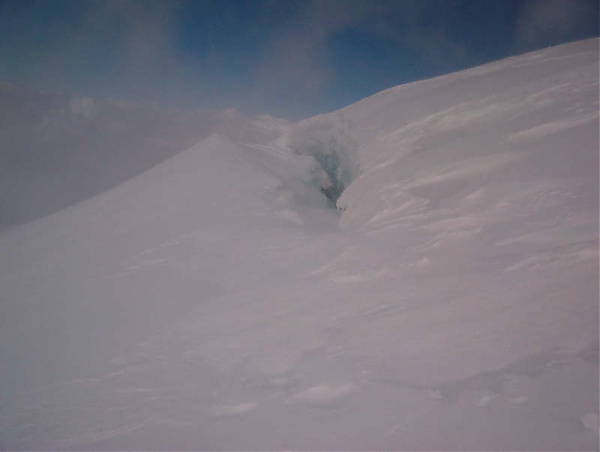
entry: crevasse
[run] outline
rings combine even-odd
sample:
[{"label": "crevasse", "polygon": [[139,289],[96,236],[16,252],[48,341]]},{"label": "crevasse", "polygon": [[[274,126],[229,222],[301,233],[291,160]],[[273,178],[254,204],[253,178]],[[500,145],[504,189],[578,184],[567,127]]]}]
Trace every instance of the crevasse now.
[{"label": "crevasse", "polygon": [[350,134],[348,126],[341,121],[328,118],[327,120],[318,117],[313,120],[303,123],[288,136],[288,147],[298,154],[312,156],[316,163],[313,179],[314,183],[318,185],[320,190],[328,199],[331,206],[336,208],[336,202],[345,189],[359,173],[359,166],[357,160],[358,143]]}]

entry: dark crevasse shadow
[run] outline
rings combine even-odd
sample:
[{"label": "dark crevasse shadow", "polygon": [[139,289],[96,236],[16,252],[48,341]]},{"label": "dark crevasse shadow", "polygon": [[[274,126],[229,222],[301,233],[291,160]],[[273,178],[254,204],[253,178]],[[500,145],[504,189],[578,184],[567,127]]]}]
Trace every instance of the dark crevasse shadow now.
[{"label": "dark crevasse shadow", "polygon": [[288,146],[296,153],[313,157],[317,164],[313,175],[314,181],[327,199],[330,207],[338,208],[337,201],[343,192],[359,173],[359,167],[356,156],[359,145],[349,132],[349,127],[341,121],[329,118],[325,121],[322,117],[299,125],[297,129],[290,134]]}]

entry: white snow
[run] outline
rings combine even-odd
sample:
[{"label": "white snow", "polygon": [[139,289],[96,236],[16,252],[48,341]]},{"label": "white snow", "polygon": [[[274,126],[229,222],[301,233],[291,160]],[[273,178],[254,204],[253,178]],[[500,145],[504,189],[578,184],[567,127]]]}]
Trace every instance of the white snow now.
[{"label": "white snow", "polygon": [[[599,379],[598,152],[598,40],[588,40],[540,51],[434,79],[392,88],[340,110],[289,126],[273,118],[238,119],[236,111],[226,112],[228,123],[188,149],[112,189],[35,222],[0,233],[0,448],[31,450],[598,450]],[[345,186],[334,210],[320,190],[334,176]],[[94,118],[94,100],[70,103],[80,116]],[[337,164],[337,168],[320,168],[317,161]]]},{"label": "white snow", "polygon": [[347,398],[350,393],[356,388],[352,383],[341,383],[332,385],[326,384],[321,384],[305,390],[295,395],[290,398],[290,403],[294,403],[303,404],[308,406],[321,407],[330,407],[335,406]]}]

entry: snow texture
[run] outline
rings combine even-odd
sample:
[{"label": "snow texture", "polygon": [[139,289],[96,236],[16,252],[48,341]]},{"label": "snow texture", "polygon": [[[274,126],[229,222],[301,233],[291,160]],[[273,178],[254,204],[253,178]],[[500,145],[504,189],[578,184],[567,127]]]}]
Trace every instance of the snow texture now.
[{"label": "snow texture", "polygon": [[[203,136],[198,143],[116,187],[39,220],[0,233],[0,449],[19,450],[598,450],[599,381],[598,148],[598,40],[588,40],[535,52],[442,77],[392,88],[341,110],[290,126],[266,116]],[[80,116],[92,115],[95,100],[72,103]]]}]

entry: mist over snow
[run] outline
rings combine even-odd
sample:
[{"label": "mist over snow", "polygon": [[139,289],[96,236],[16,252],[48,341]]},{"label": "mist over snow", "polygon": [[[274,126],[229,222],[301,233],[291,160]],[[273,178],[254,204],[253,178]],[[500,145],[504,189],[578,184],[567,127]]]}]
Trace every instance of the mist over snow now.
[{"label": "mist over snow", "polygon": [[287,123],[283,120],[271,120],[266,122],[264,117],[248,118],[232,109],[219,111],[167,109],[148,103],[75,98],[54,94],[43,94],[26,87],[0,81],[0,210],[0,230],[42,217],[106,190],[146,170],[215,132],[226,131],[251,141],[273,139]]},{"label": "mist over snow", "polygon": [[[185,113],[144,106],[40,95],[1,84],[2,143],[16,149],[1,166],[2,206],[13,209],[0,238],[0,449],[21,450],[595,450],[599,449],[599,245],[599,40],[593,39],[545,49],[432,79],[391,88],[335,112],[292,124],[270,117],[245,117],[234,111]],[[75,171],[47,169],[44,152],[52,152]],[[36,176],[54,178],[56,185],[36,181]],[[52,211],[56,212],[25,224],[18,223]],[[151,156],[139,166],[139,152]],[[81,142],[92,148],[80,155]],[[37,185],[53,188],[36,193]]]}]

